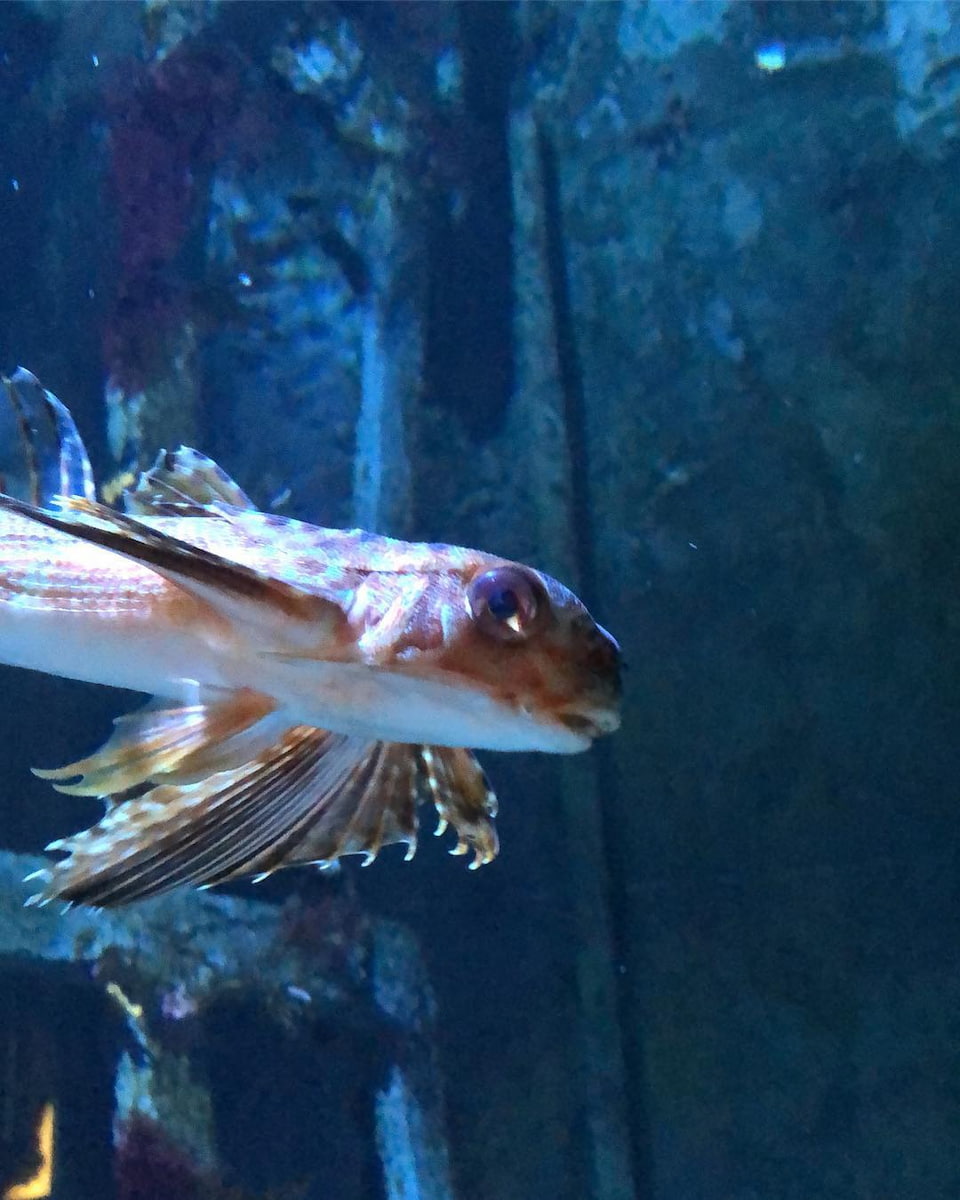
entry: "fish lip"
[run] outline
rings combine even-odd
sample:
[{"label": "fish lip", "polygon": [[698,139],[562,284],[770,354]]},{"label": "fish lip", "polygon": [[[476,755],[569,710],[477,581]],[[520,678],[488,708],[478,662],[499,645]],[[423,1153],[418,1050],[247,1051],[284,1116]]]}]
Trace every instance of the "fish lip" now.
[{"label": "fish lip", "polygon": [[587,711],[567,712],[559,715],[559,719],[564,726],[572,732],[592,740],[596,738],[616,731],[621,726],[621,716],[618,711],[610,709],[596,709]]}]

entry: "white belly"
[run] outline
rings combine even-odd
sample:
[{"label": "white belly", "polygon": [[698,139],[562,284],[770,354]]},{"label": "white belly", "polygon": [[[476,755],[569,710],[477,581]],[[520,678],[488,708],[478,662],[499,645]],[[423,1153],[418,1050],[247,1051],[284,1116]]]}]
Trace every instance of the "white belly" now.
[{"label": "white belly", "polygon": [[37,610],[19,607],[16,603],[0,603],[0,662],[65,677],[179,699],[185,696],[184,680],[223,686],[227,681],[218,665],[218,657],[204,640],[186,632],[157,630],[149,621],[123,620],[87,612]]}]

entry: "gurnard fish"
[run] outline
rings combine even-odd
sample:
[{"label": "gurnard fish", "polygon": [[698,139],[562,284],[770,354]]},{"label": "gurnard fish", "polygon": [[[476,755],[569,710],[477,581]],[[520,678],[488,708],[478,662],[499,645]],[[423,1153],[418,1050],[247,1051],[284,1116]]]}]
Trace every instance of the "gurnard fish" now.
[{"label": "gurnard fish", "polygon": [[370,862],[384,844],[406,843],[409,858],[416,848],[418,802],[432,801],[439,815],[438,832],[451,825],[458,838],[452,853],[472,853],[475,867],[497,855],[496,800],[472,750],[576,752],[620,725],[620,647],[569,590],[539,570],[457,545],[408,543],[357,530],[326,529],[257,509],[236,483],[210,459],[187,447],[163,453],[123,495],[123,512],[97,501],[87,454],[68,410],[26,370],[1,380],[23,450],[24,479],[0,473],[0,662],[66,677],[135,690],[153,697],[143,708],[116,720],[114,733],[97,752],[58,769],[35,771],[64,793],[103,798],[107,811],[96,825],[47,847],[65,856],[37,874],[41,889],[34,903],[55,898],[98,906],[120,905],[185,884],[208,886],[297,864],[330,865],[343,855],[361,853]]}]

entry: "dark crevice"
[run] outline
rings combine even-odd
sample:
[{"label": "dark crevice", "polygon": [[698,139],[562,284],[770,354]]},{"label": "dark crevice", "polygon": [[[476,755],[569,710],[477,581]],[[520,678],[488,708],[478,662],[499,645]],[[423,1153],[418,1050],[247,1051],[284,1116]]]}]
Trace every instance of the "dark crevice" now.
[{"label": "dark crevice", "polygon": [[227,1182],[245,1194],[297,1195],[306,1200],[384,1200],[386,1192],[381,1161],[376,1150],[376,1093],[385,1085],[397,1047],[391,1030],[377,1023],[377,1011],[351,1013],[319,1004],[313,1021],[294,1026],[275,1019],[259,996],[227,992],[204,1010],[197,1067],[210,1086],[219,1162],[230,1165]]},{"label": "dark crevice", "polygon": [[49,1149],[56,1200],[111,1199],[114,1195],[112,1125],[115,1113],[115,1073],[124,1035],[114,1007],[81,964],[40,961],[16,954],[0,956],[0,1195],[34,1176],[44,1160],[39,1143],[39,1117],[48,1105],[53,1119]]},{"label": "dark crevice", "polygon": [[[592,518],[593,511],[587,419],[588,405],[578,347],[569,278],[556,148],[542,126],[537,130],[537,150],[542,190],[546,267],[557,364],[563,401],[566,444],[571,474],[572,530],[582,593],[591,606],[596,602],[598,587],[597,560]],[[644,1083],[647,1076],[636,972],[628,970],[617,977],[617,1006],[625,1062],[623,1075],[634,1182],[638,1197],[654,1195],[648,1114]],[[635,958],[629,951],[637,937],[632,927],[627,885],[634,870],[617,835],[618,779],[614,758],[605,744],[593,747],[600,802],[601,834],[609,884],[607,904],[615,962],[628,964]]]},{"label": "dark crevice", "polygon": [[567,450],[570,462],[573,532],[582,592],[589,605],[595,601],[597,574],[591,515],[592,507],[585,390],[576,339],[575,324],[571,300],[555,147],[542,127],[538,129],[538,155],[543,195],[546,264],[558,370],[563,403]]},{"label": "dark crevice", "polygon": [[514,5],[470,0],[458,6],[459,41],[462,58],[462,108],[445,122],[438,120],[431,147],[432,211],[428,213],[424,377],[427,401],[456,413],[475,440],[484,441],[500,430],[514,387],[513,209],[509,152],[509,116],[514,57]]}]

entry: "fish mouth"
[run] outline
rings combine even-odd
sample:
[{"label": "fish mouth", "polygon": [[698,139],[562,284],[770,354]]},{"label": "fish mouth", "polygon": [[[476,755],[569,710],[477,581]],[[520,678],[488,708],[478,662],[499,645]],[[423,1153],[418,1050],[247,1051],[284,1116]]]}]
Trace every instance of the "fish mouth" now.
[{"label": "fish mouth", "polygon": [[621,716],[618,711],[610,709],[597,709],[588,711],[570,712],[559,714],[559,720],[567,729],[579,735],[592,740],[598,737],[615,732],[621,725]]}]

